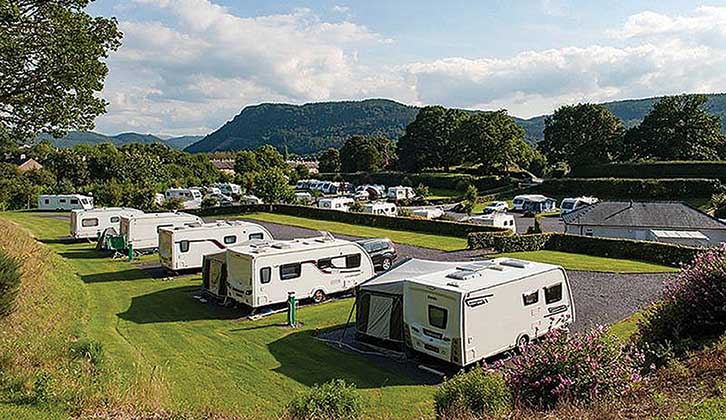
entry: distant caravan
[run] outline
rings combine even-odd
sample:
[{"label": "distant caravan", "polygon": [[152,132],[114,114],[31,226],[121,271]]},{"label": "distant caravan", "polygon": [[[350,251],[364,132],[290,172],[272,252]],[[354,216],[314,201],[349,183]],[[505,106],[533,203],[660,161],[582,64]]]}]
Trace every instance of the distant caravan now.
[{"label": "distant caravan", "polygon": [[84,209],[76,209],[71,211],[70,220],[70,234],[73,239],[97,239],[106,229],[113,228],[117,234],[120,230],[120,220],[122,216],[133,216],[143,214],[143,211],[131,208],[113,207],[106,208]]},{"label": "distant caravan", "polygon": [[228,248],[226,254],[228,297],[251,308],[257,308],[287,301],[289,292],[294,292],[298,299],[310,298],[316,303],[325,300],[327,295],[347,291],[374,276],[374,265],[369,255],[362,246],[354,242],[334,238],[328,234],[321,237],[283,241],[273,241],[247,244]]},{"label": "distant caravan", "polygon": [[38,209],[43,210],[63,210],[86,209],[86,210],[94,208],[94,202],[93,197],[76,194],[68,194],[64,195],[40,195],[38,199]]},{"label": "distant caravan", "polygon": [[254,223],[239,221],[220,221],[220,222],[197,225],[163,228],[159,232],[159,255],[162,266],[168,270],[173,271],[196,269],[202,268],[204,255],[220,252],[228,247],[254,240],[273,240],[272,236],[268,230],[262,226]]},{"label": "distant caravan", "polygon": [[204,223],[200,217],[185,213],[169,212],[165,213],[148,213],[132,216],[121,216],[120,233],[123,237],[127,248],[131,246],[133,250],[156,250],[159,246],[159,231],[164,228],[170,228],[184,226],[200,225]]}]

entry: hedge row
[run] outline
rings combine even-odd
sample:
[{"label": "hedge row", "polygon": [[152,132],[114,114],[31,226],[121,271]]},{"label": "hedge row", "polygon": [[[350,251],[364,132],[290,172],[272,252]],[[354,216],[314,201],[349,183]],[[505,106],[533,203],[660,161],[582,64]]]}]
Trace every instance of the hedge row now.
[{"label": "hedge row", "polygon": [[501,234],[509,231],[504,229],[473,224],[403,217],[394,217],[361,213],[345,212],[304,206],[275,204],[269,205],[257,205],[235,206],[193,210],[188,212],[203,216],[214,216],[240,214],[256,212],[266,212],[303,217],[312,219],[333,221],[388,229],[427,233],[466,238],[471,232],[485,232]]},{"label": "hedge row", "polygon": [[20,262],[16,259],[6,254],[4,251],[0,250],[0,318],[6,316],[11,313],[14,307],[16,297],[18,293],[20,284]]},{"label": "hedge row", "polygon": [[726,161],[670,161],[666,162],[617,163],[576,168],[570,173],[570,177],[587,178],[613,177],[620,178],[652,178],[656,179],[671,178],[709,178],[726,180]]},{"label": "hedge row", "polygon": [[541,192],[546,194],[575,196],[580,195],[590,195],[602,197],[646,199],[673,199],[687,197],[709,197],[713,194],[723,190],[723,186],[718,179],[634,179],[612,178],[564,178],[562,179],[548,179],[536,189]]},{"label": "hedge row", "polygon": [[663,243],[622,239],[601,238],[557,233],[548,233],[525,235],[505,235],[477,232],[469,234],[468,242],[470,249],[493,249],[498,252],[516,252],[546,250],[558,251],[621,259],[640,260],[664,265],[675,266],[692,261],[696,254],[703,249]]},{"label": "hedge row", "polygon": [[410,173],[387,171],[376,173],[323,173],[318,175],[319,178],[325,180],[343,180],[355,184],[365,184],[369,183],[378,184],[389,186],[410,184],[409,186],[415,187],[419,184],[423,184],[428,187],[465,191],[469,184],[476,186],[479,191],[486,191],[506,186],[512,183],[508,178],[495,175],[485,176],[477,176],[459,173]]}]

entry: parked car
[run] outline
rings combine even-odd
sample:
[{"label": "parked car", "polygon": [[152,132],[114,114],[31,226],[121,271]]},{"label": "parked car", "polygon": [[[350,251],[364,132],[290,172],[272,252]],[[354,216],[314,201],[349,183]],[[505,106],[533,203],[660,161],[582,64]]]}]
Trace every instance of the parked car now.
[{"label": "parked car", "polygon": [[397,257],[397,252],[392,242],[386,238],[372,238],[370,239],[364,239],[357,241],[366,251],[370,255],[376,269],[385,271],[391,268],[393,262]]},{"label": "parked car", "polygon": [[215,198],[218,201],[219,205],[224,207],[233,205],[233,198],[227,195],[220,193],[211,193],[207,195],[207,196]]},{"label": "parked car", "polygon": [[499,213],[503,213],[509,210],[509,207],[507,202],[503,201],[494,201],[485,207],[483,211],[484,214]]}]

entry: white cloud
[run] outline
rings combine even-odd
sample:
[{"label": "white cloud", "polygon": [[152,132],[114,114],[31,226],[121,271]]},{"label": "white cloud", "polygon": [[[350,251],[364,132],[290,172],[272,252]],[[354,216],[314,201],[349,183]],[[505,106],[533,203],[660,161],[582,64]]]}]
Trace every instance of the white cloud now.
[{"label": "white cloud", "polygon": [[343,14],[347,14],[350,12],[350,8],[348,6],[338,5],[334,5],[332,9],[334,12]]}]

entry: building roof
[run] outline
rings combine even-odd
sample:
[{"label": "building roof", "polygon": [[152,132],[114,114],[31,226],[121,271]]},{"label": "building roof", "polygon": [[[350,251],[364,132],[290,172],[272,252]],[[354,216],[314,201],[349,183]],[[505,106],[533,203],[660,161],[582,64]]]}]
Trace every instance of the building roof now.
[{"label": "building roof", "polygon": [[219,170],[234,170],[235,162],[233,159],[214,159],[210,162]]},{"label": "building roof", "polygon": [[350,241],[335,238],[328,234],[324,236],[300,239],[286,240],[262,240],[252,241],[228,248],[228,251],[244,255],[259,256],[283,254],[294,251],[300,251],[313,249],[330,248],[337,248],[352,244],[360,248],[360,245]]},{"label": "building roof", "polygon": [[566,225],[606,226],[615,227],[632,227],[671,230],[707,229],[726,230],[726,224],[713,217],[682,202],[672,201],[601,201],[561,216]]},{"label": "building roof", "polygon": [[43,168],[43,165],[31,158],[25,161],[18,166],[17,170],[20,172],[26,172],[31,171],[38,170]]}]

